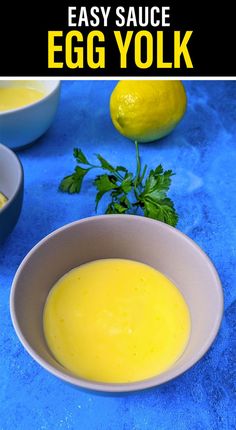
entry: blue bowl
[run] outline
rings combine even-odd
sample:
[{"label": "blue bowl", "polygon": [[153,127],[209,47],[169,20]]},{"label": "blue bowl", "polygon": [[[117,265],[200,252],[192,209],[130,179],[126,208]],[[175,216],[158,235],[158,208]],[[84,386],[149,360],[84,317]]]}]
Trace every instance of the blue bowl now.
[{"label": "blue bowl", "polygon": [[0,242],[2,242],[11,232],[15,226],[18,220],[21,211],[23,199],[24,178],[23,169],[21,164],[18,158],[14,152],[10,149],[4,145],[0,144],[0,192],[4,194],[8,199],[7,203],[0,209]]}]

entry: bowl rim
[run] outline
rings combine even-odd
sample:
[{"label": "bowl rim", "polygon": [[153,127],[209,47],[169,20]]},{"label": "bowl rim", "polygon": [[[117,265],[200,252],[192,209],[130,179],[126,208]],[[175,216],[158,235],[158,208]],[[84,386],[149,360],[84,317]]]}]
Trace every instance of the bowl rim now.
[{"label": "bowl rim", "polygon": [[[24,111],[36,105],[38,105],[47,100],[53,94],[59,90],[60,90],[61,85],[61,81],[60,80],[50,79],[45,80],[39,79],[34,79],[34,81],[39,82],[37,81],[46,82],[54,82],[55,84],[52,89],[50,89],[49,93],[45,94],[43,97],[36,101],[14,109],[9,109],[5,111],[0,111],[0,117],[6,115],[16,113],[20,111]],[[9,83],[13,81],[8,79]]]},{"label": "bowl rim", "polygon": [[[14,158],[18,167],[20,175],[19,176],[19,181],[15,190],[13,194],[9,199],[7,196],[8,200],[7,201],[1,209],[0,207],[0,215],[5,212],[15,199],[20,191],[22,186],[22,184],[24,177],[24,172],[22,164],[19,158],[13,150],[7,146],[1,143],[0,144],[0,155],[2,150],[8,152],[12,158]],[[0,191],[1,193],[1,189]]]},{"label": "bowl rim", "polygon": [[[179,230],[160,221],[136,215],[121,215],[113,214],[111,215],[101,215],[83,218],[79,220],[69,223],[53,231],[38,242],[29,252],[24,258],[17,270],[11,286],[10,299],[10,312],[13,325],[17,335],[23,346],[33,359],[47,371],[65,382],[69,383],[83,389],[91,391],[106,393],[125,393],[149,389],[161,385],[170,381],[181,375],[195,365],[211,347],[219,331],[223,316],[224,305],[223,288],[219,276],[215,267],[211,260],[198,244],[185,234]],[[191,359],[176,370],[173,367],[158,375],[141,381],[126,383],[105,383],[86,380],[69,374],[57,369],[38,354],[35,351],[28,342],[21,331],[20,327],[17,320],[15,309],[15,293],[17,286],[18,280],[25,265],[34,253],[49,240],[56,235],[79,224],[93,222],[99,219],[104,220],[109,218],[128,219],[131,221],[153,223],[158,224],[160,228],[166,229],[180,237],[202,255],[215,280],[216,293],[218,294],[219,306],[219,311],[215,318],[215,321],[210,334],[203,345]]]}]

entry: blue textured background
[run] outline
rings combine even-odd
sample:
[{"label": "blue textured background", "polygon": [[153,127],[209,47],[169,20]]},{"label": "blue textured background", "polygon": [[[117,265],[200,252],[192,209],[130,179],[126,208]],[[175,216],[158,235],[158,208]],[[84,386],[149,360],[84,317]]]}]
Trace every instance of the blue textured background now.
[{"label": "blue textured background", "polygon": [[180,216],[178,228],[188,234],[209,254],[216,266],[222,279],[225,295],[225,312],[221,330],[214,345],[202,360],[189,371],[174,381],[153,390],[124,397],[103,397],[80,391],[63,383],[39,367],[23,349],[14,332],[9,315],[9,295],[12,279],[19,264],[28,251],[44,236],[62,225],[79,218],[94,215],[94,190],[88,177],[81,196],[71,196],[59,193],[57,189],[60,179],[66,174],[71,172],[73,166],[72,149],[76,146],[80,147],[92,158],[94,152],[99,152],[113,162],[134,167],[134,149],[132,143],[118,134],[112,125],[109,114],[109,96],[115,84],[111,81],[69,81],[63,83],[60,107],[53,126],[35,145],[19,153],[25,172],[25,196],[22,214],[15,230],[0,249],[0,430],[52,430],[56,429],[111,430],[216,430],[235,429],[235,362],[236,354],[235,331],[235,286],[236,200],[235,196],[236,182],[236,82],[185,82],[188,98],[188,109],[183,121],[170,136],[157,143],[141,145],[142,158],[152,167],[161,162],[165,168],[171,168],[176,172],[171,193]]}]

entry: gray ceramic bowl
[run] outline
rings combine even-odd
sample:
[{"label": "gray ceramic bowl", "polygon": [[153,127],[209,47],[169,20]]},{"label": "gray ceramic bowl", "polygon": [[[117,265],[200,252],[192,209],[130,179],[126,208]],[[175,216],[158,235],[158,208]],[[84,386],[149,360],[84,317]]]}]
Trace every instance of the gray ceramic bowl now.
[{"label": "gray ceramic bowl", "polygon": [[[211,345],[219,329],[223,310],[223,298],[221,284],[215,268],[204,252],[189,238],[177,230],[163,223],[142,217],[127,215],[104,215],[81,220],[65,226],[54,232],[38,243],[24,259],[17,272],[14,279],[11,292],[11,316],[17,334],[22,343],[31,356],[48,371],[62,379],[79,387],[105,392],[126,392],[143,389],[161,384],[170,380],[183,373],[199,360]],[[136,260],[150,265],[159,270],[172,279],[184,296],[190,310],[192,322],[192,328],[189,344],[180,359],[167,371],[158,376],[138,382],[121,384],[96,383],[75,376],[56,361],[48,349],[44,338],[42,322],[43,310],[48,293],[55,282],[66,272],[83,263],[102,258],[124,258]]]},{"label": "gray ceramic bowl", "polygon": [[0,143],[0,192],[7,196],[8,202],[0,210],[0,242],[2,242],[9,234],[13,229],[19,217],[21,211],[23,198],[23,169],[21,164],[18,158],[15,153],[5,146]]},{"label": "gray ceramic bowl", "polygon": [[60,93],[60,81],[56,80],[52,81],[46,81],[39,80],[31,81],[27,80],[17,81],[4,81],[0,81],[0,87],[13,86],[28,86],[43,91],[44,97],[38,101],[22,107],[6,111],[0,112],[0,139],[4,144],[13,149],[21,148],[31,144],[43,134],[47,131],[53,120],[58,106]]}]

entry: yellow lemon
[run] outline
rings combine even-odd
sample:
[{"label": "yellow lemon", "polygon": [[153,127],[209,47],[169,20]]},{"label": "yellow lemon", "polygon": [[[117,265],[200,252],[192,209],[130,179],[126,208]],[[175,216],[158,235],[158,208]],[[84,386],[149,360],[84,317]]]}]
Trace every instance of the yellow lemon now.
[{"label": "yellow lemon", "polygon": [[180,81],[142,80],[123,80],[117,84],[111,95],[110,102],[110,111],[113,124],[121,134],[135,141],[142,142],[150,142],[162,138],[171,132],[182,118],[186,109],[187,99],[184,87]]}]

